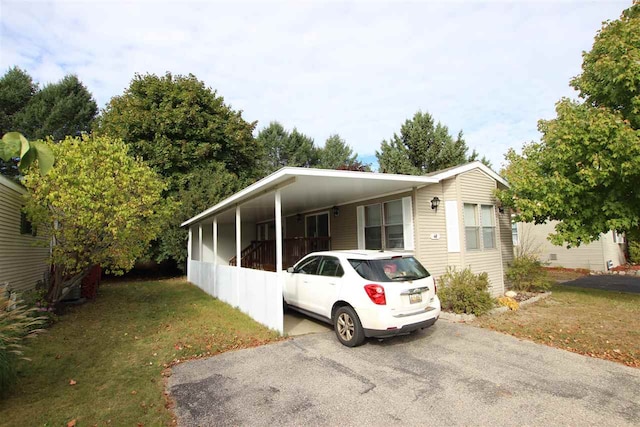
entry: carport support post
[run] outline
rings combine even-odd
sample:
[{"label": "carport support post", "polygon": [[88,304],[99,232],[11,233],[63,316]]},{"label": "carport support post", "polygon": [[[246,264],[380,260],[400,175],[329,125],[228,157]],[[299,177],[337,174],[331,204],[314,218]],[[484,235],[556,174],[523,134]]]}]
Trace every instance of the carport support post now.
[{"label": "carport support post", "polygon": [[191,282],[190,273],[190,265],[192,257],[192,228],[193,227],[189,226],[188,233],[188,241],[187,254],[188,252],[187,261],[187,280]]},{"label": "carport support post", "polygon": [[203,228],[202,223],[199,224],[198,235],[198,260],[202,262],[203,260],[204,262],[203,251]]},{"label": "carport support post", "polygon": [[282,273],[282,228],[281,205],[281,192],[278,188],[275,193],[275,224],[276,234],[275,238],[276,244],[276,273]]},{"label": "carport support post", "polygon": [[213,284],[212,295],[216,297],[218,296],[217,289],[217,269],[218,259],[217,252],[218,254],[217,247],[218,241],[217,234],[218,236],[217,229],[217,216],[214,216],[213,221],[212,231],[213,237],[212,235],[213,253],[213,276],[212,280]]},{"label": "carport support post", "polygon": [[[275,219],[276,237],[275,235],[276,243],[276,273],[277,293],[282,296],[283,292],[283,280],[284,280],[282,272],[283,262],[283,258],[282,254],[283,250],[282,221],[281,196],[281,190],[277,189],[275,193]],[[280,334],[284,334],[284,320],[283,318],[284,314],[282,305],[277,310],[277,314],[279,317],[279,326],[278,330]]]},{"label": "carport support post", "polygon": [[240,301],[240,279],[241,257],[241,252],[242,248],[241,243],[241,210],[239,205],[236,205],[236,216],[235,220],[236,230],[236,265],[237,269],[235,273],[236,297],[236,305],[239,305]]}]

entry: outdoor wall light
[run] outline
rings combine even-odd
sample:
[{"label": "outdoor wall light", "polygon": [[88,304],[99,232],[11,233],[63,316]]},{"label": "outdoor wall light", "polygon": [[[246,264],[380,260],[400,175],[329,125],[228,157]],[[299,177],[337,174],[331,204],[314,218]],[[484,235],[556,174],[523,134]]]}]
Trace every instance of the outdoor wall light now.
[{"label": "outdoor wall light", "polygon": [[338,218],[340,211],[339,207],[335,206],[333,208],[333,214],[336,218],[337,216]]},{"label": "outdoor wall light", "polygon": [[437,197],[434,197],[431,201],[431,208],[437,212],[437,209],[439,205],[440,201],[441,200]]}]

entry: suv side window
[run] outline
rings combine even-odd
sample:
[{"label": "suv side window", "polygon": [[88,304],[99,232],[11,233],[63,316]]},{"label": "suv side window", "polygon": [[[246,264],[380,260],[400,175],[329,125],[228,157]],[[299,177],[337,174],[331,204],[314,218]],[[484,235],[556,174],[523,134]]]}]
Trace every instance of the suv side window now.
[{"label": "suv side window", "polygon": [[343,276],[344,272],[341,266],[339,259],[334,257],[330,257],[324,256],[321,265],[319,274],[323,276],[338,277]]},{"label": "suv side window", "polygon": [[317,257],[312,257],[307,260],[302,264],[295,269],[296,273],[316,275],[322,257]]}]

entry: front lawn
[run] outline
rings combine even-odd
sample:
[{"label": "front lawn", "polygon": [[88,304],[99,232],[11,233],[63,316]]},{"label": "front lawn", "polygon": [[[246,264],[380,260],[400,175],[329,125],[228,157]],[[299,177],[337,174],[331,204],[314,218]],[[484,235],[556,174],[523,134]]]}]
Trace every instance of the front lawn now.
[{"label": "front lawn", "polygon": [[247,316],[208,295],[183,280],[104,283],[96,301],[70,309],[54,326],[31,342],[31,348],[26,354],[33,361],[21,363],[19,383],[7,397],[0,401],[0,425],[15,426],[39,425],[58,426],[76,420],[78,426],[107,425],[166,425],[172,423],[172,414],[166,407],[163,371],[175,361],[258,345],[278,339],[277,334],[256,323]]},{"label": "front lawn", "polygon": [[611,360],[635,367],[640,367],[640,329],[637,324],[640,317],[640,294],[634,294],[560,286],[556,285],[552,289],[553,294],[548,298],[537,303],[521,308],[517,311],[491,316],[480,317],[477,322],[479,326],[510,334],[520,338],[527,339],[566,350],[599,358]]}]

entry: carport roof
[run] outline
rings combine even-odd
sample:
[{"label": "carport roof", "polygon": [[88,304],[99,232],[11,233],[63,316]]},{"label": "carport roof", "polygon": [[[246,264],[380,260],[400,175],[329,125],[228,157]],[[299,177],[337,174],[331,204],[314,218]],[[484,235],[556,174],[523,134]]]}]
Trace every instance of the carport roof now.
[{"label": "carport roof", "polygon": [[186,226],[202,221],[226,211],[240,204],[257,218],[265,216],[267,211],[272,210],[274,202],[273,196],[266,196],[277,189],[281,189],[283,215],[287,215],[351,203],[355,201],[373,198],[386,194],[392,194],[413,188],[437,183],[442,180],[478,167],[502,184],[507,185],[501,177],[480,162],[473,162],[454,168],[450,168],[429,176],[420,176],[363,172],[287,167],[281,169],[262,179],[181,224]]}]

